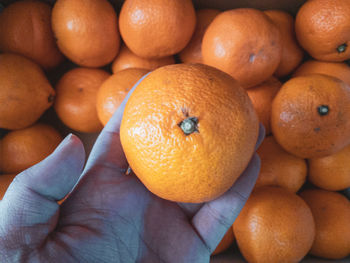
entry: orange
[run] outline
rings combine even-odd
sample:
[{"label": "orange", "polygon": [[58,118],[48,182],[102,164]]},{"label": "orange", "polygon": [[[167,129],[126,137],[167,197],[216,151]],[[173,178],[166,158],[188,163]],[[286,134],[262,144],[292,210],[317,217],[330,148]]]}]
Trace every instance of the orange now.
[{"label": "orange", "polygon": [[9,129],[19,129],[27,127],[31,125],[38,120],[41,115],[53,104],[55,93],[40,67],[33,62],[26,58],[18,55],[10,54],[0,54],[0,128]]},{"label": "orange", "polygon": [[201,64],[174,64],[157,69],[149,74],[137,87],[126,104],[120,130],[121,143],[130,167],[149,190],[162,198],[172,201],[198,203],[211,200],[219,196],[229,189],[246,167],[253,154],[258,135],[259,126],[258,119],[251,102],[245,91],[233,78],[217,69]]},{"label": "orange", "polygon": [[304,158],[315,158],[330,155],[340,150],[350,143],[350,102],[350,89],[345,83],[338,79],[327,75],[314,74],[314,75],[303,76],[292,78],[283,85],[274,99],[272,104],[271,121],[271,128],[276,140],[285,150],[294,155]]},{"label": "orange", "polygon": [[213,20],[221,11],[214,9],[202,9],[196,11],[196,15],[197,19],[196,27],[193,35],[190,41],[186,47],[179,53],[180,60],[185,63],[203,63],[201,47],[204,34],[206,30],[209,25]]},{"label": "orange", "polygon": [[118,29],[117,16],[111,4],[106,0],[57,0],[52,11],[52,25],[53,31],[57,39],[58,46],[65,55],[76,64],[87,67],[99,67],[107,64],[113,61],[118,52],[120,44],[120,38]]},{"label": "orange", "polygon": [[261,160],[261,167],[258,179],[256,183],[255,187],[259,187],[267,185],[272,186],[279,186],[289,190],[294,193],[298,191],[304,183],[306,179],[307,171],[307,165],[305,160],[301,158],[292,155],[285,151],[275,140],[273,136],[268,136],[270,137],[265,138],[261,145],[257,151]]},{"label": "orange", "polygon": [[315,189],[303,191],[300,195],[310,207],[316,224],[316,236],[310,252],[313,255],[320,257],[331,259],[340,259],[350,255],[350,203],[348,199],[340,194],[339,193]]},{"label": "orange", "polygon": [[279,30],[268,17],[261,11],[249,8],[240,8],[238,9],[230,10],[223,12],[216,17],[208,27],[204,35],[202,45],[202,53],[204,63],[222,70],[230,75],[241,83],[245,88],[255,86],[270,78],[276,70],[281,60],[282,48],[282,40]]},{"label": "orange", "polygon": [[311,0],[302,5],[297,14],[295,24],[295,29],[297,38],[300,44],[313,58],[324,61],[343,61],[350,58],[350,51],[349,47],[350,41],[350,0]]},{"label": "orange", "polygon": [[0,141],[0,151],[2,154],[0,161],[0,171],[4,173],[18,173],[41,161],[54,151],[62,139],[61,135],[51,126],[39,123],[24,129],[13,131],[5,135]]},{"label": "orange", "polygon": [[274,77],[271,78],[257,86],[247,89],[248,96],[249,96],[257,113],[260,122],[264,125],[266,134],[269,135],[271,132],[270,123],[271,107],[273,99],[276,95],[282,85],[280,81]]},{"label": "orange", "polygon": [[326,190],[337,191],[343,190],[350,187],[350,144],[340,151],[332,155],[324,157],[311,159],[309,161],[309,181],[315,185],[321,188]]},{"label": "orange", "polygon": [[127,69],[123,70],[116,73],[103,82],[98,92],[96,101],[96,105],[99,121],[105,126],[109,120],[112,116],[115,111],[120,105],[130,90],[139,79],[147,73],[148,73],[148,69],[132,68]]},{"label": "orange", "polygon": [[173,64],[175,63],[175,60],[173,56],[169,56],[156,59],[144,58],[142,58],[136,55],[129,50],[127,46],[123,45],[122,46],[119,52],[112,65],[112,69],[113,73],[115,73],[124,69],[131,68],[140,68],[152,70],[162,66]]},{"label": "orange", "polygon": [[35,0],[26,0],[22,1],[18,1],[8,6],[0,14],[0,51],[5,52],[11,52],[20,54],[34,61],[44,68],[49,69],[56,66],[63,61],[63,57],[57,47],[51,27],[51,7],[47,4],[43,2]]},{"label": "orange", "polygon": [[264,186],[254,190],[233,225],[235,237],[240,251],[248,262],[267,262],[271,263],[288,262],[300,262],[310,249],[315,237],[315,225],[311,211],[305,202],[300,197],[295,194],[278,187],[268,187]]},{"label": "orange", "polygon": [[7,190],[7,189],[13,180],[16,175],[17,174],[2,174],[4,175],[0,175],[0,200],[2,199]]},{"label": "orange", "polygon": [[80,68],[76,68],[64,74],[57,84],[56,89],[57,94],[54,106],[56,113],[64,124],[70,128],[77,131],[91,133],[100,131],[103,127],[99,120],[96,109],[96,102],[98,90],[102,84],[110,75],[110,74],[103,70],[98,69]]},{"label": "orange", "polygon": [[314,60],[309,60],[300,65],[294,73],[293,76],[303,76],[311,74],[323,74],[335,77],[343,81],[348,85],[350,86],[350,67],[346,63],[338,62],[326,62]]},{"label": "orange", "polygon": [[282,55],[280,63],[274,75],[278,77],[283,77],[289,74],[294,71],[297,66],[299,65],[303,58],[304,52],[299,45],[296,39],[294,27],[294,20],[292,16],[285,11],[277,10],[268,10],[263,12],[269,17],[279,29],[281,34],[282,40]]},{"label": "orange", "polygon": [[234,240],[234,236],[232,227],[230,227],[219,244],[216,248],[212,253],[212,255],[215,255],[220,253],[226,250],[232,245]]},{"label": "orange", "polygon": [[148,58],[160,58],[176,54],[183,49],[187,45],[191,38],[195,28],[196,20],[195,11],[191,0],[146,0],[125,0],[120,12],[119,25],[121,35],[125,43],[132,52],[141,57]]}]

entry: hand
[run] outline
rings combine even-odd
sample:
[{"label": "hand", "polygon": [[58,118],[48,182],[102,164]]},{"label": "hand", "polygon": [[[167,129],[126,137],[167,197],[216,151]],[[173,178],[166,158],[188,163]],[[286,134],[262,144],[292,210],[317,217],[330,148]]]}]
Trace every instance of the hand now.
[{"label": "hand", "polygon": [[[86,165],[83,171],[85,155],[81,141],[75,135],[69,135],[50,156],[40,163],[19,174],[12,183],[0,204],[0,262],[109,262],[208,262],[211,254],[235,219],[244,205],[256,181],[260,165],[259,157],[255,154],[247,168],[234,185],[227,192],[217,199],[203,204],[180,204],[164,200],[154,195],[145,188],[135,175],[125,175],[127,164],[120,142],[119,129],[126,99],[103,130],[96,141]],[[61,206],[56,203],[69,193],[71,194]],[[264,134],[262,127],[257,145],[261,144]]]}]

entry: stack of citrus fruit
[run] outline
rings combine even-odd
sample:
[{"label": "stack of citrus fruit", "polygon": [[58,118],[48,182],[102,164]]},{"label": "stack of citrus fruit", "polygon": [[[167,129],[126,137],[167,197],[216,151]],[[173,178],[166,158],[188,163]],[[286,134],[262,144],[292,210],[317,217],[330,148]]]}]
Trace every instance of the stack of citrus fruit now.
[{"label": "stack of citrus fruit", "polygon": [[[121,143],[130,167],[148,189],[159,197],[176,202],[203,203],[219,197],[233,185],[254,154],[260,121],[265,126],[266,137],[258,151],[261,159],[261,170],[254,190],[242,211],[213,254],[217,254],[230,247],[234,240],[247,262],[299,262],[308,254],[329,259],[340,259],[350,255],[350,202],[341,192],[350,188],[350,66],[346,62],[350,57],[350,0],[309,0],[300,7],[295,17],[281,10],[260,10],[252,8],[240,8],[223,11],[212,9],[195,9],[191,0],[124,0],[120,12],[107,0],[58,0],[52,5],[40,0],[21,0],[5,6],[0,15],[0,199],[16,174],[44,159],[55,149],[62,139],[60,133],[44,121],[54,113],[63,125],[79,133],[97,133],[105,126],[133,86],[144,76],[149,73],[139,84],[131,95],[126,105],[120,130]],[[55,82],[50,76],[61,77]]]}]

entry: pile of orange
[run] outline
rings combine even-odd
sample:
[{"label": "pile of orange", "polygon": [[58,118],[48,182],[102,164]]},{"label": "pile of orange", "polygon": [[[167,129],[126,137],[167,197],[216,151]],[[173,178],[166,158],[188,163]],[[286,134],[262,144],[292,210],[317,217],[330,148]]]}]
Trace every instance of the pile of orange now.
[{"label": "pile of orange", "polygon": [[[213,254],[221,253],[235,243],[247,262],[299,262],[308,254],[329,259],[340,259],[350,256],[350,202],[343,194],[343,190],[350,189],[350,65],[350,0],[310,0],[301,5],[295,16],[281,10],[260,10],[252,8],[239,8],[223,11],[212,9],[195,9],[192,0],[124,0],[120,10],[107,0],[58,0],[51,5],[41,0],[20,0],[5,6],[0,14],[0,199],[15,175],[46,158],[55,149],[62,139],[61,131],[72,130],[81,133],[99,133],[108,122],[133,86],[144,76],[149,73],[137,86],[126,104],[120,130],[121,143],[130,167],[148,189],[160,197],[171,201],[197,203],[211,201],[226,192],[234,183],[246,167],[254,153],[260,121],[265,127],[266,137],[257,151],[261,159],[261,170],[253,192],[242,211]],[[47,122],[55,114],[60,123]]]}]

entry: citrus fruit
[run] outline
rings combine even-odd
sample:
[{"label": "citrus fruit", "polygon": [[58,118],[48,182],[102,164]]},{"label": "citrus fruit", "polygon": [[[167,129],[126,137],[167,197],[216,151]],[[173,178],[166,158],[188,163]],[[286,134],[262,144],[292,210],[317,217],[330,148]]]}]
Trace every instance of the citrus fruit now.
[{"label": "citrus fruit", "polygon": [[348,199],[339,193],[316,189],[304,190],[301,194],[300,194],[312,211],[316,226],[316,236],[310,252],[313,255],[320,257],[331,259],[340,259],[350,255],[350,203]]},{"label": "citrus fruit", "polygon": [[52,11],[52,28],[56,38],[58,46],[62,53],[75,63],[82,66],[89,67],[99,67],[107,64],[113,61],[118,52],[120,44],[120,38],[118,29],[117,16],[111,4],[106,0],[57,0]]},{"label": "citrus fruit", "polygon": [[297,195],[282,188],[265,186],[254,190],[233,225],[235,237],[240,251],[248,262],[300,262],[310,249],[313,243],[315,236],[315,223],[310,209],[304,201]]},{"label": "citrus fruit", "polygon": [[329,62],[313,60],[308,60],[299,66],[293,74],[293,76],[303,76],[313,74],[323,74],[335,77],[343,81],[348,85],[350,86],[350,66],[345,63],[339,62]]},{"label": "citrus fruit", "polygon": [[0,161],[0,171],[3,173],[18,173],[41,161],[54,151],[62,139],[61,135],[52,127],[45,124],[38,123],[34,125],[21,130],[12,131],[5,135],[0,141],[0,151],[2,154]]},{"label": "citrus fruit", "polygon": [[7,190],[7,189],[13,180],[16,175],[17,174],[3,174],[1,175],[0,176],[0,200],[2,199]]},{"label": "citrus fruit", "polygon": [[103,70],[99,69],[79,68],[75,68],[65,73],[59,81],[56,87],[56,93],[57,93],[54,107],[57,114],[63,123],[71,129],[82,132],[99,132],[103,127],[98,118],[96,107],[96,103],[98,91],[103,82],[111,75]]},{"label": "citrus fruit", "polygon": [[221,11],[214,9],[202,9],[196,11],[196,21],[197,21],[195,30],[193,35],[190,41],[186,47],[179,53],[180,60],[184,63],[203,63],[201,47],[204,34],[207,28],[212,21]]},{"label": "citrus fruit", "polygon": [[31,125],[38,120],[41,115],[53,104],[55,93],[49,82],[45,76],[43,71],[38,65],[26,58],[15,54],[3,53],[5,54],[0,54],[0,128],[9,129],[19,129],[27,127]]},{"label": "citrus fruit", "polygon": [[234,236],[232,227],[230,227],[219,244],[216,248],[212,253],[212,255],[215,255],[220,253],[226,250],[232,245],[234,240]]},{"label": "citrus fruit", "polygon": [[144,58],[142,58],[136,55],[129,50],[127,46],[123,45],[122,46],[117,56],[113,62],[112,67],[113,74],[124,69],[131,68],[140,68],[152,70],[162,66],[173,64],[175,63],[175,60],[173,56],[169,56],[156,59]]},{"label": "citrus fruit", "polygon": [[303,76],[292,78],[283,85],[274,99],[272,104],[271,119],[271,128],[277,142],[287,151],[302,158],[315,158],[330,155],[340,150],[350,143],[350,110],[350,89],[345,83],[338,79],[330,76],[318,74]]},{"label": "citrus fruit", "polygon": [[298,191],[304,183],[306,179],[307,171],[307,165],[305,160],[290,154],[283,149],[275,140],[273,136],[268,136],[270,137],[266,137],[257,151],[261,160],[261,167],[260,171],[255,187],[259,187],[267,185],[273,186],[277,186],[282,187],[289,190],[294,193]]},{"label": "citrus fruit", "polygon": [[332,155],[324,157],[311,159],[308,160],[309,164],[309,181],[320,188],[327,190],[336,191],[344,190],[350,186],[350,144],[348,146]]},{"label": "citrus fruit", "polygon": [[141,57],[148,58],[160,58],[176,54],[180,51],[187,45],[191,38],[195,28],[196,20],[195,11],[191,0],[184,0],[180,1],[176,0],[125,0],[119,14],[119,25],[121,36],[125,43],[132,52]]},{"label": "citrus fruit", "polygon": [[305,2],[298,11],[295,23],[295,29],[297,38],[300,44],[313,58],[324,61],[343,61],[350,58],[350,0],[313,0]]},{"label": "citrus fruit", "polygon": [[97,95],[96,104],[97,111],[100,122],[105,126],[109,120],[112,116],[115,111],[120,105],[128,93],[137,81],[149,71],[147,69],[133,68],[129,68],[118,72],[114,74],[104,81],[99,90]]},{"label": "citrus fruit", "polygon": [[156,69],[142,80],[130,97],[126,105],[120,129],[121,142],[130,167],[149,190],[160,197],[172,201],[198,203],[211,200],[219,196],[229,189],[247,165],[253,154],[258,135],[259,125],[257,116],[247,94],[232,77],[217,69],[201,64],[175,64]]},{"label": "citrus fruit", "polygon": [[281,10],[268,10],[263,12],[269,17],[279,29],[281,34],[282,40],[282,53],[281,60],[274,75],[278,77],[283,77],[289,74],[294,71],[296,67],[300,64],[302,60],[304,55],[304,51],[302,49],[299,45],[296,39],[294,27],[294,20],[292,16],[286,12]]},{"label": "citrus fruit", "polygon": [[268,17],[261,11],[249,8],[241,8],[230,10],[223,12],[216,16],[205,32],[202,43],[202,54],[204,63],[224,71],[240,82],[245,88],[255,86],[270,78],[276,70],[281,60],[282,48],[282,40],[279,30]]},{"label": "citrus fruit", "polygon": [[17,53],[30,59],[47,69],[53,68],[63,61],[63,57],[57,47],[51,27],[51,6],[41,1],[33,0],[25,0],[23,1],[18,1],[11,4],[0,13],[0,51],[7,52]]},{"label": "citrus fruit", "polygon": [[271,78],[264,82],[254,87],[247,89],[247,93],[251,100],[259,118],[259,120],[264,126],[266,135],[269,135],[271,132],[270,123],[271,107],[273,99],[276,95],[282,85],[280,81],[274,77]]}]

